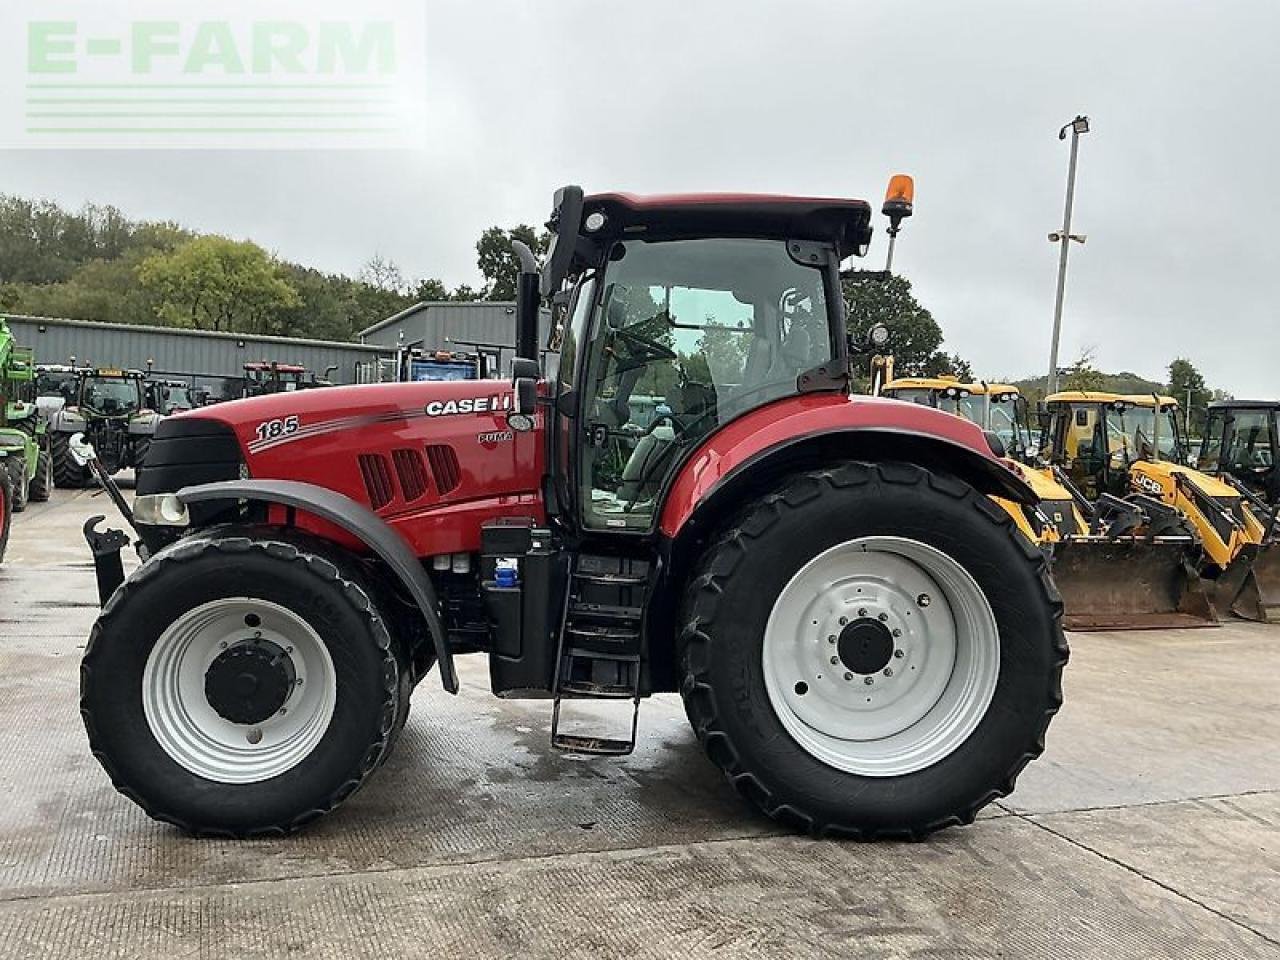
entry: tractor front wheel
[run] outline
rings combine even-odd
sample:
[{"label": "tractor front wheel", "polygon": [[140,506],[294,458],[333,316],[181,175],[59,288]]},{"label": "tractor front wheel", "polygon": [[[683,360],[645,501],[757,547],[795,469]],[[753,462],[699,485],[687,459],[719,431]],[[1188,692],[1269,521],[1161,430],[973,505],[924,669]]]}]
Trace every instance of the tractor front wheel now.
[{"label": "tractor front wheel", "polygon": [[337,807],[364,783],[386,754],[400,710],[399,668],[390,637],[358,565],[321,541],[282,531],[257,528],[220,528],[182,540],[161,551],[116,590],[89,637],[81,675],[81,709],[93,751],[117,787],[151,815],[196,834],[252,836],[287,833]]},{"label": "tractor front wheel", "polygon": [[10,530],[12,509],[11,504],[11,485],[6,470],[0,468],[0,561],[3,561],[7,546]]},{"label": "tractor front wheel", "polygon": [[37,458],[36,471],[30,482],[29,491],[29,499],[34,502],[47,502],[50,498],[54,485],[51,453],[46,445],[41,445]]},{"label": "tractor front wheel", "polygon": [[66,489],[79,489],[88,486],[90,474],[87,468],[80,466],[71,455],[69,443],[71,434],[63,432],[54,432],[51,437],[50,446],[54,482],[57,488]]},{"label": "tractor front wheel", "polygon": [[1011,791],[1019,770],[1042,751],[1045,732],[1061,701],[1061,673],[1067,657],[1059,603],[1042,554],[1017,531],[1006,513],[965,483],[907,464],[849,463],[794,478],[744,511],[709,549],[686,597],[681,638],[682,693],[691,722],[707,753],[746,797],[769,815],[819,835],[920,837],[948,825],[972,822],[980,807]]}]

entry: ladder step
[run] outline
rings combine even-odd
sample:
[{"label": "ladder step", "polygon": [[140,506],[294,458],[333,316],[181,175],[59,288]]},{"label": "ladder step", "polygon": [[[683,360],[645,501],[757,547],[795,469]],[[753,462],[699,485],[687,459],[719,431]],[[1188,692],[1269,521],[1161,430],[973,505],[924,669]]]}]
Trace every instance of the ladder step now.
[{"label": "ladder step", "polygon": [[644,586],[647,582],[647,575],[639,575],[595,572],[575,570],[572,576],[577,580],[585,582],[611,586]]},{"label": "ladder step", "polygon": [[635,744],[634,737],[630,740],[614,739],[555,733],[552,738],[552,748],[565,752],[586,755],[611,756],[625,756],[633,752]]},{"label": "ladder step", "polygon": [[634,699],[635,691],[632,685],[594,683],[586,681],[564,681],[560,687],[560,693],[569,696],[590,699]]},{"label": "ladder step", "polygon": [[596,642],[602,641],[619,644],[638,641],[640,635],[638,630],[597,625],[575,625],[566,627],[566,634],[571,637]]}]

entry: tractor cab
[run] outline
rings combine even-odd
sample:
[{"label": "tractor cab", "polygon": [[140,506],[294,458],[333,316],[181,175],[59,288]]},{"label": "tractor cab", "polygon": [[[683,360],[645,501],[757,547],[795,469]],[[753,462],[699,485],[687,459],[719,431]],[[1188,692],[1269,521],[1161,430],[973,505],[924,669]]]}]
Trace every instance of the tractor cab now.
[{"label": "tractor cab", "polygon": [[934,377],[907,377],[891,380],[881,388],[879,395],[940,409],[974,422],[996,437],[1009,456],[1017,460],[1025,460],[1030,454],[1031,445],[1027,403],[1016,386],[1001,383],[963,382],[953,376]]},{"label": "tractor cab", "polygon": [[1280,471],[1276,468],[1280,459],[1280,401],[1243,401],[1227,400],[1209,404],[1207,423],[1197,462],[1198,468],[1208,473],[1232,477],[1250,491],[1273,504],[1280,504]]},{"label": "tractor cab", "polygon": [[194,399],[192,388],[188,383],[178,380],[149,380],[146,384],[146,396],[147,406],[163,416],[194,409],[197,405]]},{"label": "tractor cab", "polygon": [[[870,208],[865,202],[725,195],[640,198],[621,193],[584,197],[561,190],[553,219],[554,244],[542,282],[546,293],[568,290],[567,309],[553,336],[561,357],[549,408],[554,418],[552,461],[559,504],[580,530],[649,534],[656,527],[664,487],[704,438],[733,420],[786,397],[847,391],[848,359],[839,265],[848,256],[864,252],[870,237]],[[526,346],[521,356],[537,355]]]},{"label": "tractor cab", "polygon": [[1045,402],[1048,416],[1040,438],[1040,455],[1047,462],[1063,468],[1074,484],[1092,501],[1104,493],[1123,498],[1131,486],[1130,469],[1139,461],[1163,461],[1180,465],[1187,461],[1186,448],[1181,432],[1176,399],[1151,395],[1124,395],[1092,391],[1066,391],[1049,396]]},{"label": "tractor cab", "polygon": [[76,386],[74,407],[92,412],[104,417],[115,418],[128,418],[146,409],[146,394],[143,375],[139,372],[105,368],[83,371]]},{"label": "tractor cab", "polygon": [[273,361],[247,362],[244,366],[245,377],[241,397],[253,397],[315,388],[333,386],[328,377],[336,367],[329,367],[324,378],[320,378],[303,366],[294,364],[284,364]]}]

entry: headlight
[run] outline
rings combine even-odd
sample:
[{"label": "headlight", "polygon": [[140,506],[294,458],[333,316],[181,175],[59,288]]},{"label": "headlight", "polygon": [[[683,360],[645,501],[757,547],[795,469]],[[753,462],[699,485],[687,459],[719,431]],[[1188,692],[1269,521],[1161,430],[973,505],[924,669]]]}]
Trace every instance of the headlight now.
[{"label": "headlight", "polygon": [[190,519],[187,507],[173,493],[136,496],[133,508],[135,522],[141,525],[177,527],[185,527],[189,525]]}]

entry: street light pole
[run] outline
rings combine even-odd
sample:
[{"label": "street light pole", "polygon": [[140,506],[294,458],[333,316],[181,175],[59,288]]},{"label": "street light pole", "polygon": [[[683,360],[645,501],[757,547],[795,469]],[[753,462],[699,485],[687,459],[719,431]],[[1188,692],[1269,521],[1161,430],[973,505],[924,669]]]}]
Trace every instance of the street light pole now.
[{"label": "street light pole", "polygon": [[1085,235],[1071,235],[1071,225],[1075,188],[1079,139],[1081,134],[1089,132],[1089,119],[1079,114],[1072,122],[1063,126],[1059,133],[1059,140],[1065,139],[1067,131],[1071,130],[1071,144],[1063,226],[1061,231],[1049,234],[1050,242],[1061,243],[1048,380],[1048,395],[1058,391],[1058,359],[1069,247],[1070,241],[1085,243]]}]

